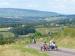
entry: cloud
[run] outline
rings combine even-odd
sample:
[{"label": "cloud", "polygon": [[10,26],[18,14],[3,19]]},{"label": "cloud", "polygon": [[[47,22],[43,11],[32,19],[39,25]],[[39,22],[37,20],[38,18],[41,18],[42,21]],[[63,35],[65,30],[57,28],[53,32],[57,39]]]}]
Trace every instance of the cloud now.
[{"label": "cloud", "polygon": [[0,2],[0,8],[9,7],[10,4],[7,2]]},{"label": "cloud", "polygon": [[7,8],[19,8],[30,9],[41,10],[46,11],[50,11],[62,13],[68,13],[66,14],[70,13],[68,14],[73,13],[75,13],[75,0],[0,0],[0,8],[4,8],[2,7]]},{"label": "cloud", "polygon": [[1,7],[3,5],[9,5],[9,3],[7,2],[0,2]]}]

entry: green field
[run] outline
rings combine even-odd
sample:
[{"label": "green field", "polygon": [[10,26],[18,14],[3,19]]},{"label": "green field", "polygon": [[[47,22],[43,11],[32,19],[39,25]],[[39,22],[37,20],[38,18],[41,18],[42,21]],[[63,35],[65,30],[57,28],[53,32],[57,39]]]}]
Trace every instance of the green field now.
[{"label": "green field", "polygon": [[[75,38],[75,29],[74,28],[64,27],[64,29],[63,29],[60,27],[56,27],[52,28],[53,27],[49,28],[36,28],[36,30],[42,34],[47,35],[45,36],[37,36],[41,38],[37,38],[37,42],[42,41],[42,42],[47,41],[48,42],[52,39],[54,39],[57,43],[59,47],[73,48],[75,48],[75,40],[74,42]],[[10,32],[9,32],[7,28],[2,28],[4,29],[0,28],[1,29],[2,29],[0,32],[1,35],[2,33],[3,37],[9,38],[10,37],[14,37],[14,34]],[[50,36],[49,37],[48,32],[54,32],[54,34],[53,34]],[[39,39],[42,38],[43,40],[43,41]],[[21,41],[23,42],[22,39]],[[27,40],[26,42],[28,42]],[[23,35],[23,37],[24,37],[24,36]],[[36,36],[35,35],[35,37],[36,37]],[[63,44],[63,42],[64,42],[64,43]]]},{"label": "green field", "polygon": [[[75,29],[73,28],[64,27],[64,29],[59,28],[61,27],[58,27],[54,28],[36,28],[36,30],[42,34],[45,34],[47,36],[36,36],[38,37],[35,36],[38,43],[41,42],[47,41],[45,42],[49,43],[50,40],[53,39],[55,40],[58,46],[58,47],[71,48],[75,48]],[[27,48],[27,46],[26,48],[27,44],[31,43],[31,39],[32,41],[31,37],[25,37],[25,39],[23,35],[23,38],[17,39],[15,43],[2,45],[0,47],[0,56],[49,56],[47,54],[42,52],[42,53],[38,51],[31,48]],[[0,34],[4,35],[2,36],[8,38],[8,37],[12,38],[10,37],[14,37],[14,34],[8,31],[8,29],[4,28],[3,29],[1,28],[3,30],[0,30]],[[48,32],[52,32],[54,33],[50,36],[49,37]]]},{"label": "green field", "polygon": [[[53,32],[55,33],[50,36],[45,36],[41,37],[43,41],[42,42],[46,41],[47,42],[48,42],[52,39],[54,39],[59,47],[71,48],[75,48],[75,29],[74,28],[64,27],[64,29],[63,29],[59,27],[60,28],[37,28],[38,31],[45,34],[48,34],[48,32]],[[40,42],[40,39],[39,40]]]},{"label": "green field", "polygon": [[10,45],[8,45],[0,46],[0,56],[49,56],[47,54],[42,52],[42,53],[38,51],[31,48],[24,47],[26,46],[24,45],[12,44]]},{"label": "green field", "polygon": [[44,34],[47,34],[49,32],[57,32],[61,30],[61,28],[59,27],[53,27],[49,28],[45,27],[47,28],[36,28],[36,30]]},{"label": "green field", "polygon": [[0,28],[0,31],[8,31],[10,29],[8,28]]},{"label": "green field", "polygon": [[14,37],[14,34],[8,31],[10,30],[7,28],[0,28],[0,34],[4,36],[3,37],[7,38],[12,37]]},{"label": "green field", "polygon": [[[31,48],[26,47],[27,45],[27,44],[31,43],[30,37],[26,38],[23,38],[17,39],[15,43],[10,44],[0,45],[0,56],[49,56],[47,54],[33,49]],[[2,34],[4,38],[9,38],[14,37],[14,34],[8,31],[8,29],[4,28],[2,28],[4,29],[0,28],[1,29],[3,30],[0,30],[0,34]]]}]

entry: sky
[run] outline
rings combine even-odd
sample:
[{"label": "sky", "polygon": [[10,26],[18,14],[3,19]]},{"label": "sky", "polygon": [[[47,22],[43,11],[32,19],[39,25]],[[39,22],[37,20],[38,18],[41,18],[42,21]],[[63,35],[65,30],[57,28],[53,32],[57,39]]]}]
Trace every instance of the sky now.
[{"label": "sky", "polygon": [[43,11],[56,12],[63,14],[75,14],[75,0],[0,0],[0,8],[14,8],[27,9],[39,10]]}]

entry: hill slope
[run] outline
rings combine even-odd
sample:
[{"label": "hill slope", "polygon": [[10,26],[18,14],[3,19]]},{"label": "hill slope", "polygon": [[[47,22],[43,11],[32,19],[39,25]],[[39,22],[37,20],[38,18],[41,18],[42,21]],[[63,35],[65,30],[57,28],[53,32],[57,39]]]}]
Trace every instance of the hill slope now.
[{"label": "hill slope", "polygon": [[21,9],[9,8],[0,8],[0,17],[24,17],[22,16],[27,17],[43,17],[56,16],[60,14],[53,12],[40,11],[36,10],[25,9]]},{"label": "hill slope", "polygon": [[[3,23],[1,24],[10,23],[33,23],[46,22],[50,22],[59,24],[63,24],[67,23],[75,24],[74,21],[75,23],[75,18],[74,20],[75,16],[75,15],[62,15],[58,13],[53,12],[41,11],[36,10],[24,9],[8,8],[0,8],[0,24]],[[73,22],[74,23],[72,23],[72,22]]]}]

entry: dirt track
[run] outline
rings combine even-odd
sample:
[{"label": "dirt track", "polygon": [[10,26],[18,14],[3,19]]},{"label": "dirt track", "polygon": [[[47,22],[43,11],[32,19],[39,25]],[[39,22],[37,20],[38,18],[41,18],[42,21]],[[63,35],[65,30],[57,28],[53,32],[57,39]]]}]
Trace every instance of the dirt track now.
[{"label": "dirt track", "polygon": [[[47,51],[47,53],[51,56],[51,55],[54,56],[75,56],[75,50],[73,49],[60,48],[59,49],[58,51]],[[42,45],[38,44],[31,44],[27,47],[33,48],[39,50],[40,50],[40,46]]]}]

